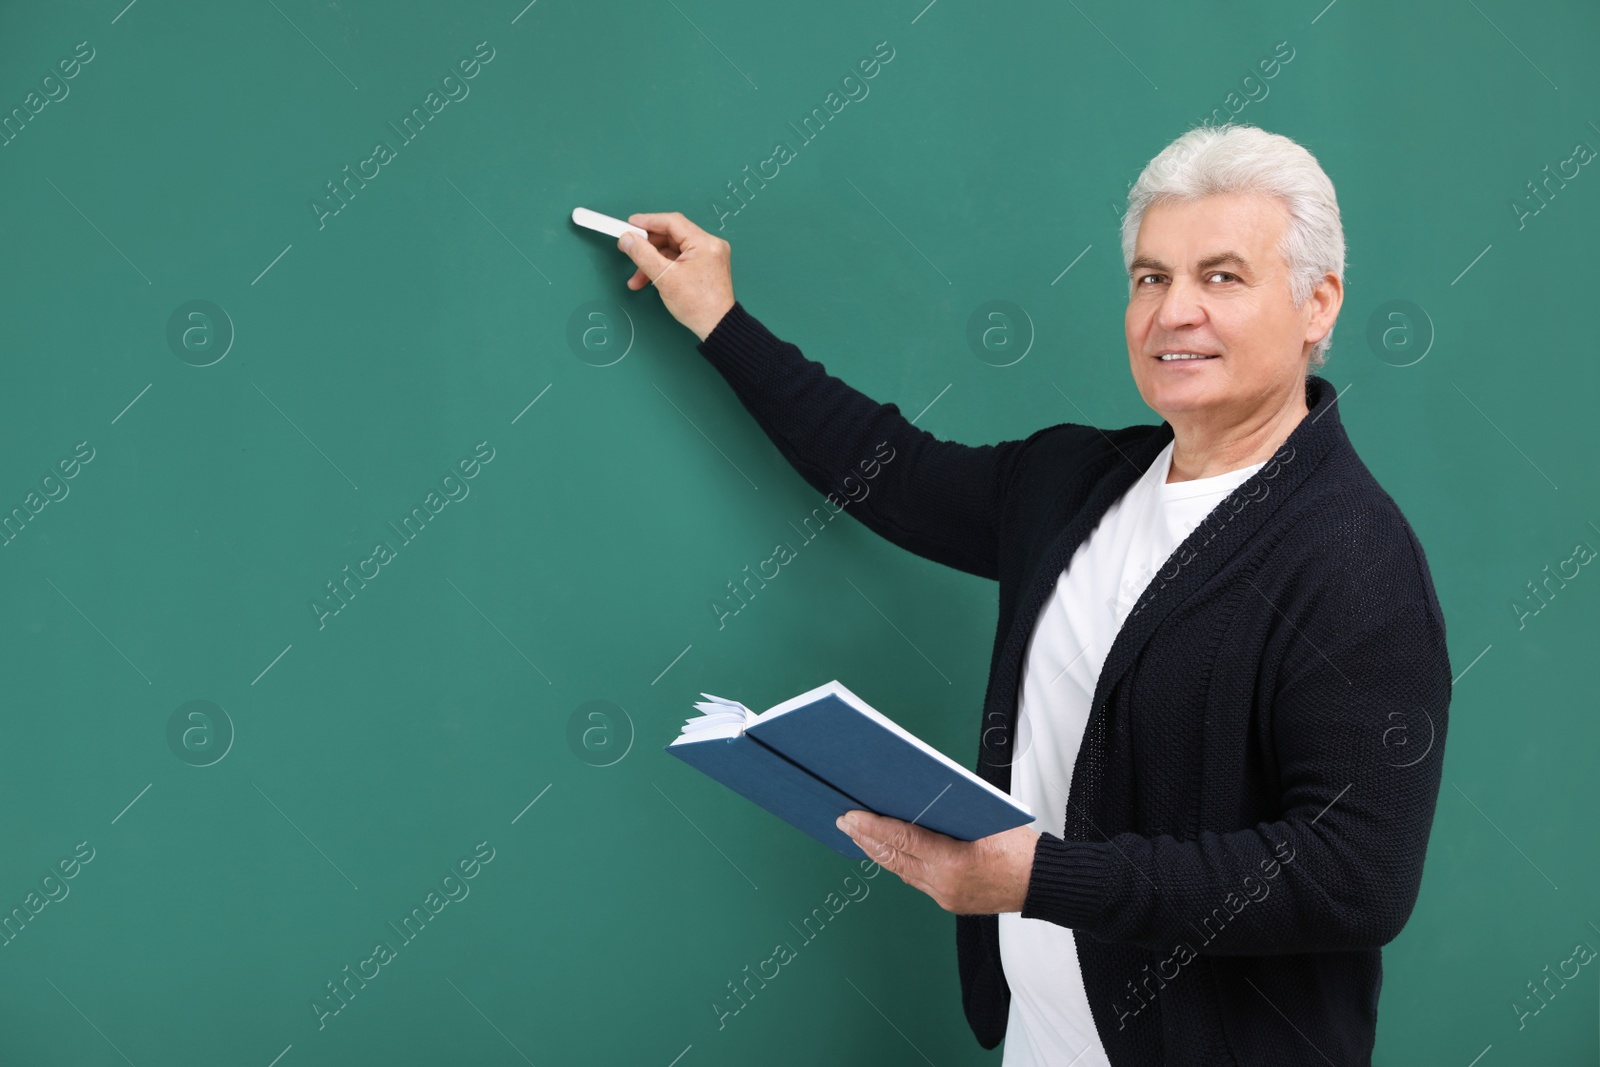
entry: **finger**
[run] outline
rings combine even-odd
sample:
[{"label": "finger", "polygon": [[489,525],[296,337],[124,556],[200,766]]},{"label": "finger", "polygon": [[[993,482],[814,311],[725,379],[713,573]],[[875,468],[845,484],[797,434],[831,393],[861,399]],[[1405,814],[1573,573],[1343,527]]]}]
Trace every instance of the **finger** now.
[{"label": "finger", "polygon": [[901,848],[893,841],[885,841],[860,832],[853,838],[865,854],[880,867],[896,875],[903,883],[924,893],[937,902],[941,900],[932,881],[932,872],[928,863]]},{"label": "finger", "polygon": [[631,258],[642,273],[650,279],[658,278],[673,262],[666,257],[648,240],[642,240],[632,233],[624,233],[618,240],[617,247]]},{"label": "finger", "polygon": [[[653,233],[647,232],[645,239],[668,259],[676,259],[681,253],[676,241],[670,235],[663,233]],[[619,236],[619,249],[621,245]]]},{"label": "finger", "polygon": [[848,833],[852,841],[873,861],[885,869],[898,874],[895,869],[903,858],[884,841],[857,829],[854,833]]},{"label": "finger", "polygon": [[[871,813],[859,810],[850,810],[836,820],[836,826],[864,852],[875,858],[879,855],[884,842],[870,831],[861,820]],[[851,820],[847,825],[846,818]]]},{"label": "finger", "polygon": [[866,849],[881,866],[889,868],[909,883],[921,888],[931,885],[936,869],[943,860],[938,835],[914,824],[883,816],[874,816],[879,825],[866,831],[866,835],[876,839],[883,847]]},{"label": "finger", "polygon": [[858,831],[881,841],[893,841],[903,832],[919,829],[899,819],[864,810],[858,810],[850,813]]},{"label": "finger", "polygon": [[653,233],[665,233],[681,247],[686,247],[704,242],[710,235],[678,212],[666,213],[640,213],[629,216],[628,221]]}]

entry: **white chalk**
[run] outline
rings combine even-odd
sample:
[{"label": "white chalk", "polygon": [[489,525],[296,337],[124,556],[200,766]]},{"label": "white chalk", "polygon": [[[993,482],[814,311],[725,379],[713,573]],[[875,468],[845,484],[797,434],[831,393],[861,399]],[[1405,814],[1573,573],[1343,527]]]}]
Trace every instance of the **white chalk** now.
[{"label": "white chalk", "polygon": [[595,230],[618,239],[626,232],[631,232],[642,238],[648,238],[647,231],[624,221],[583,207],[575,207],[572,213],[572,221],[581,226]]}]

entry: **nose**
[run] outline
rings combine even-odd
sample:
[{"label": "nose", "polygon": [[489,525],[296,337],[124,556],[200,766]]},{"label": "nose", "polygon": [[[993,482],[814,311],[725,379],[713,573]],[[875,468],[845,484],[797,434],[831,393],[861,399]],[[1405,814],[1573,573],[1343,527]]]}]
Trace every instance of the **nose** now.
[{"label": "nose", "polygon": [[1159,305],[1156,316],[1156,325],[1167,334],[1176,333],[1181,327],[1194,325],[1204,321],[1205,313],[1200,290],[1186,278],[1176,278],[1169,283]]}]

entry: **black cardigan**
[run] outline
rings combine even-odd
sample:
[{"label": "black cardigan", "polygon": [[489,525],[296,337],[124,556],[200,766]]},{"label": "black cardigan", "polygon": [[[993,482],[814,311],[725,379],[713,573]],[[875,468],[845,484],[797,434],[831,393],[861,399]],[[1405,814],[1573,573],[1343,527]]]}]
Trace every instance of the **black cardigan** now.
[{"label": "black cardigan", "polygon": [[[1063,838],[1041,834],[1021,915],[1072,928],[1094,1021],[1113,1067],[1371,1063],[1382,974],[1380,947],[1399,935],[1416,901],[1439,786],[1452,680],[1442,615],[1421,546],[1399,509],[1358,458],[1342,427],[1332,384],[1314,374],[1307,379],[1308,412],[1268,463],[1239,486],[1190,534],[1144,591],[1117,634],[1099,677],[1072,779]],[[994,446],[942,441],[836,378],[735,304],[698,348],[806,482],[845,501],[884,441],[894,453],[875,470],[870,493],[846,509],[868,528],[920,556],[998,583],[998,620],[980,729],[977,774],[1006,791],[1024,652],[1039,613],[1076,548],[1174,436],[1170,423],[1105,430],[1065,422]],[[1010,995],[1000,961],[997,915],[955,916],[963,1010],[981,1047],[993,1049],[1005,1035]]]}]

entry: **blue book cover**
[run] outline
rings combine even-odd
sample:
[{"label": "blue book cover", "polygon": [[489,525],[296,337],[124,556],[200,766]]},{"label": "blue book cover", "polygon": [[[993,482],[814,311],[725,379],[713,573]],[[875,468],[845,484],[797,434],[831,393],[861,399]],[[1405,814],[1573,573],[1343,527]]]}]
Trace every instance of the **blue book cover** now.
[{"label": "blue book cover", "polygon": [[679,737],[664,749],[850,859],[871,859],[833,823],[846,810],[861,809],[889,816],[962,840],[973,840],[1034,821],[1035,815],[1024,805],[895,724],[835,680],[799,695],[758,715],[737,702],[705,694],[708,700],[694,704],[703,714],[686,722]]}]

